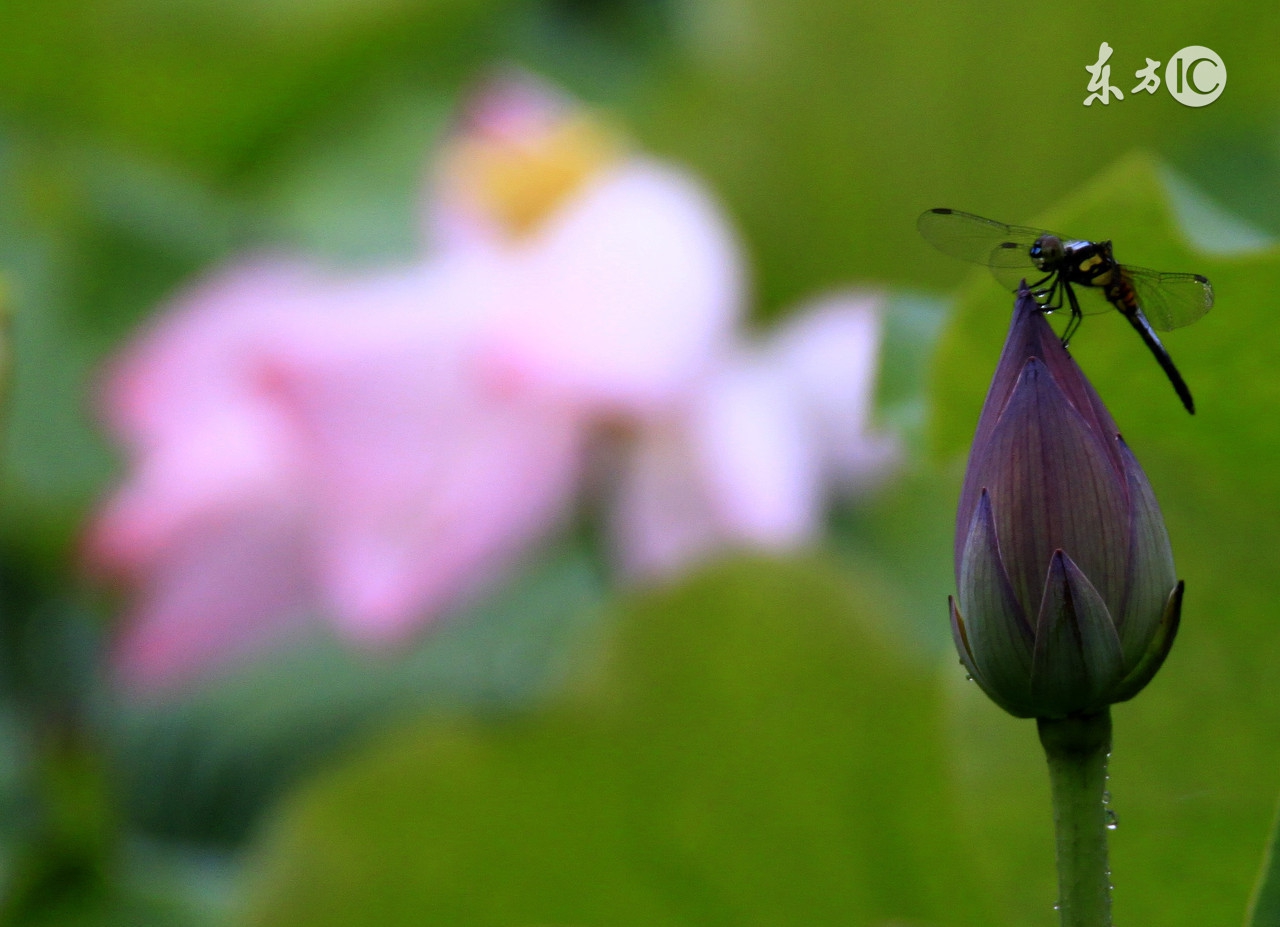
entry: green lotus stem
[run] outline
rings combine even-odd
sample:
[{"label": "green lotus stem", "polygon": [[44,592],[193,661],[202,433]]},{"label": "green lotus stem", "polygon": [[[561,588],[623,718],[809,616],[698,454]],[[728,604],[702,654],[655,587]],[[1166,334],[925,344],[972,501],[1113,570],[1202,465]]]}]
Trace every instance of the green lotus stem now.
[{"label": "green lotus stem", "polygon": [[1111,740],[1111,722],[1109,708],[1098,713],[1057,719],[1038,718],[1038,730],[1049,766],[1056,836],[1056,850],[1059,881],[1059,910],[1061,927],[1111,927],[1111,887],[1107,851],[1107,817],[1104,799]]}]

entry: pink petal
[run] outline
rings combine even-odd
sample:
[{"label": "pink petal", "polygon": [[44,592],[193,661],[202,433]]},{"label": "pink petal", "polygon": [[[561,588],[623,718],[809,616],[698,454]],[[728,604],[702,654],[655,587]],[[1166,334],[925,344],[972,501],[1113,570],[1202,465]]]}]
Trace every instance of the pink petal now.
[{"label": "pink petal", "polygon": [[570,504],[579,466],[582,420],[562,407],[488,390],[475,374],[473,318],[484,319],[490,294],[483,278],[468,290],[466,281],[478,268],[411,279],[386,279],[364,287],[361,306],[352,299],[350,319],[302,343],[280,345],[270,363],[270,380],[299,437],[307,480],[314,488],[314,518],[321,582],[339,623],[352,636],[371,641],[393,639],[435,616],[504,568],[527,544],[553,526]]},{"label": "pink petal", "polygon": [[192,676],[203,675],[280,638],[285,632],[309,619],[313,613],[305,544],[299,532],[297,512],[274,504],[273,500],[261,500],[261,504],[223,513],[173,542],[142,588],[115,645],[115,670],[125,686],[141,692],[163,688]]},{"label": "pink petal", "polygon": [[708,492],[728,536],[735,541],[770,548],[795,546],[811,535],[818,522],[821,494],[820,471],[815,446],[789,382],[781,372],[760,359],[736,364],[712,380],[696,405],[692,425],[696,450],[704,469]]},{"label": "pink petal", "polygon": [[261,403],[229,400],[222,409],[209,409],[179,430],[176,422],[165,439],[138,456],[132,473],[106,504],[88,531],[89,561],[101,570],[135,575],[156,566],[189,525],[229,509],[233,511],[261,498],[292,496],[294,446],[274,410]]},{"label": "pink petal", "polygon": [[245,374],[245,359],[267,333],[281,326],[296,325],[298,317],[312,317],[330,282],[318,269],[298,261],[261,258],[226,267],[187,290],[157,312],[157,319],[111,366],[100,394],[104,396],[103,415],[114,432],[131,450],[141,451],[170,431],[190,428],[191,419],[205,409],[221,409],[229,395],[241,395],[252,386]]},{"label": "pink petal", "polygon": [[638,432],[623,461],[613,504],[611,526],[620,567],[629,575],[645,577],[669,576],[708,554],[723,541],[723,531],[705,485],[706,478],[687,432],[686,421],[652,421]]},{"label": "pink petal", "polygon": [[640,575],[665,575],[684,568],[724,546],[783,549],[805,542],[818,526],[821,486],[816,449],[804,427],[803,412],[785,378],[758,359],[739,358],[704,384],[673,421],[647,423],[642,428],[619,484],[614,525],[620,560],[627,571]]},{"label": "pink petal", "polygon": [[671,401],[703,372],[728,340],[739,313],[742,289],[740,252],[720,211],[693,181],[671,168],[634,159],[598,177],[511,256],[514,263],[512,297],[492,327],[487,362],[495,380],[561,395],[594,408],[631,411],[649,410]]},{"label": "pink petal", "polygon": [[808,429],[819,450],[828,488],[848,492],[864,489],[886,474],[902,454],[897,437],[876,431],[872,421],[879,362],[882,297],[870,294],[836,293],[806,305],[791,315],[772,339],[770,354],[792,382],[808,418]]},{"label": "pink petal", "polygon": [[291,436],[254,375],[255,356],[272,336],[307,324],[322,309],[326,283],[318,271],[296,262],[258,260],[230,267],[186,292],[112,365],[103,388],[103,416],[132,459],[131,475],[108,503],[89,530],[89,557],[99,568],[129,573],[148,568],[189,524],[285,489],[293,478],[294,450]]}]

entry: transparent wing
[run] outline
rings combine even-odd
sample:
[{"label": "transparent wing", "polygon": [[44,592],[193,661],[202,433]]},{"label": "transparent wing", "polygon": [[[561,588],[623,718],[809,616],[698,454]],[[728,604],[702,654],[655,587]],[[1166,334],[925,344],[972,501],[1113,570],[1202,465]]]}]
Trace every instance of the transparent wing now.
[{"label": "transparent wing", "polygon": [[950,256],[989,267],[998,280],[1010,289],[1016,289],[1021,279],[1043,277],[1029,258],[1029,250],[1038,238],[1048,233],[1044,230],[1005,224],[960,211],[941,208],[925,211],[918,219],[917,226],[922,236],[937,249]]},{"label": "transparent wing", "polygon": [[1214,291],[1208,279],[1198,274],[1159,272],[1122,264],[1122,273],[1135,290],[1140,308],[1153,327],[1160,331],[1167,331],[1188,325],[1202,318],[1214,305]]}]

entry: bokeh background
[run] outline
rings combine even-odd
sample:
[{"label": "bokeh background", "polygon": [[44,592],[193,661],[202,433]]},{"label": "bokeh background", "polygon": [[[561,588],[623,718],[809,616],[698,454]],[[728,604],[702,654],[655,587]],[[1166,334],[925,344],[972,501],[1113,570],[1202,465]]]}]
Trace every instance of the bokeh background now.
[{"label": "bokeh background", "polygon": [[[1209,275],[1218,294],[1213,314],[1166,341],[1198,400],[1192,420],[1120,318],[1090,319],[1072,346],[1144,465],[1164,508],[1186,594],[1181,636],[1164,671],[1135,702],[1118,707],[1111,785],[1117,922],[1199,926],[1243,919],[1280,787],[1280,632],[1274,609],[1280,504],[1276,306],[1280,264],[1280,58],[1273,52],[1280,14],[1247,3],[1115,3],[1102,10],[711,0],[50,0],[0,4],[0,263],[9,320],[0,581],[0,912],[12,924],[694,924],[1047,925],[1056,921],[1048,787],[1031,724],[1005,717],[963,679],[946,628],[953,511],[966,450],[1011,304],[987,275],[942,257],[917,238],[915,216],[938,205],[1113,241],[1122,260]],[[691,171],[721,203],[748,255],[751,325],[767,334],[803,297],[850,285],[884,292],[875,422],[902,442],[893,471],[875,488],[832,504],[822,536],[789,552],[728,554],[655,585],[623,581],[606,560],[599,521],[588,503],[485,596],[397,647],[364,651],[319,628],[233,668],[144,699],[123,690],[109,663],[130,593],[86,576],[83,535],[126,465],[96,416],[102,366],[165,301],[200,273],[255,248],[290,249],[345,268],[413,259],[424,168],[479,80],[505,67],[522,67],[609,116],[636,147]],[[1202,110],[1128,91],[1145,56],[1164,61],[1187,44],[1214,48],[1230,73],[1223,97]],[[1105,40],[1125,101],[1085,108],[1087,72]]]}]

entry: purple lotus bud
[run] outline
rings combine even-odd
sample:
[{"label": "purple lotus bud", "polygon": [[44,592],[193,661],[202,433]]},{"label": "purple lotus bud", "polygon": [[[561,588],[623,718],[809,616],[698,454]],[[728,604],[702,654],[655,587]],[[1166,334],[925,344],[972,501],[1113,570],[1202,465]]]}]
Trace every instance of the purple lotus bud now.
[{"label": "purple lotus bud", "polygon": [[1183,584],[1177,580],[1164,521],[1147,479],[1091,384],[1060,342],[1024,284],[1018,295],[1009,333],[979,420],[960,499],[955,549],[958,602],[951,600],[952,631],[962,660],[971,676],[998,705],[1017,717],[1064,717],[1129,699],[1146,685],[1166,658],[1179,624]]}]

